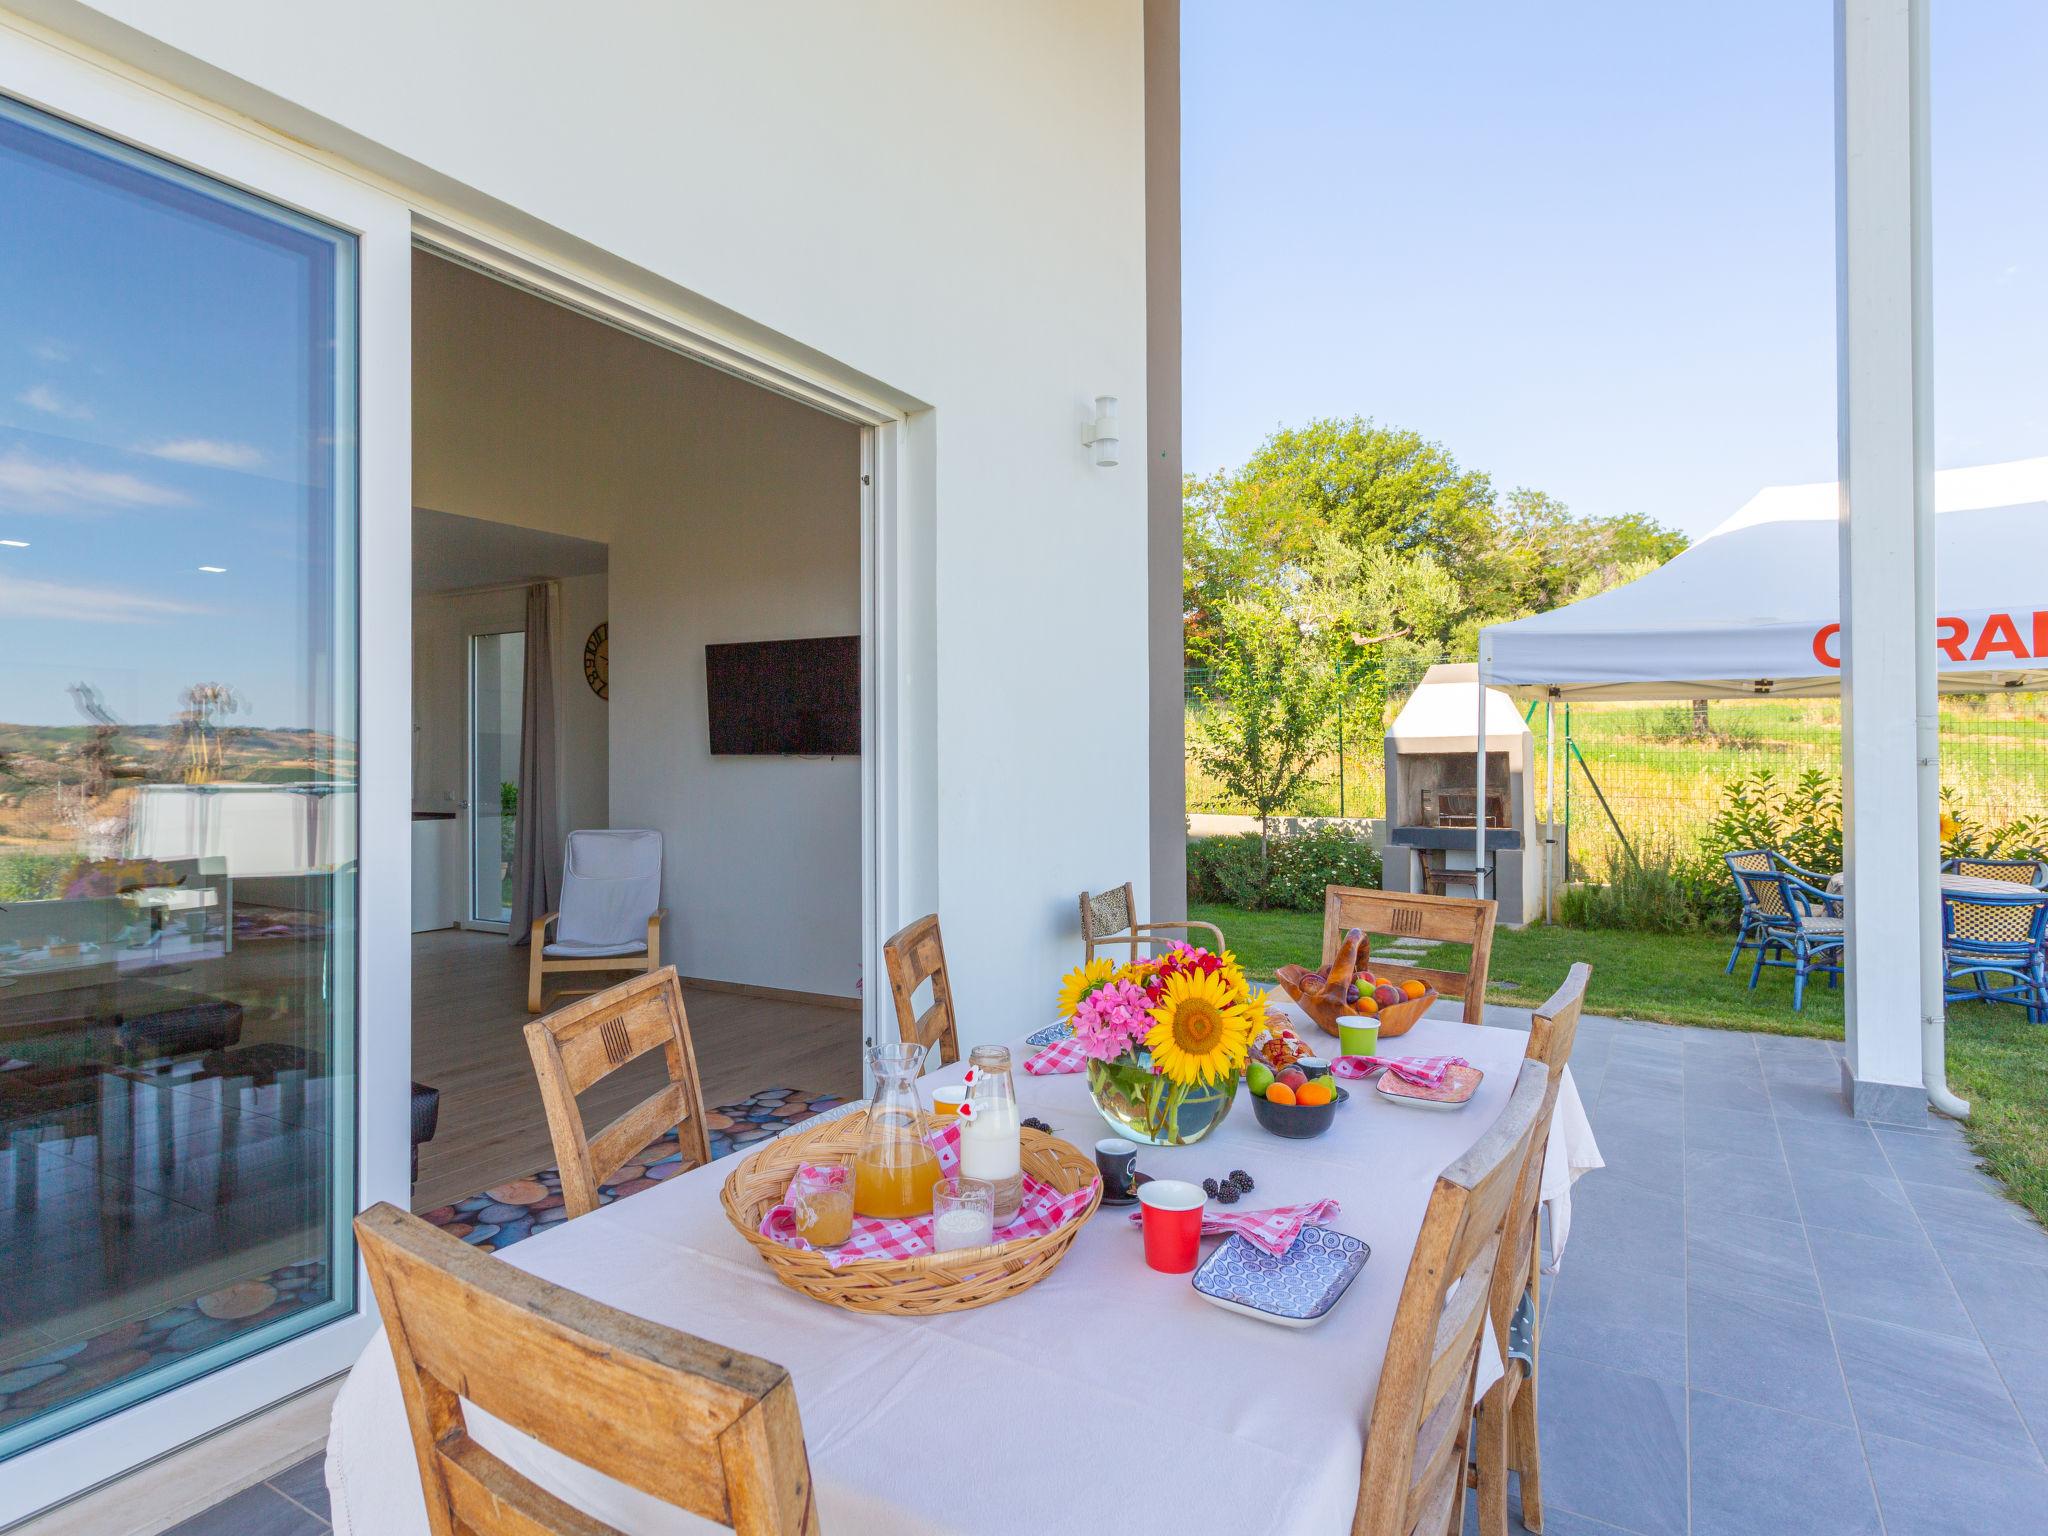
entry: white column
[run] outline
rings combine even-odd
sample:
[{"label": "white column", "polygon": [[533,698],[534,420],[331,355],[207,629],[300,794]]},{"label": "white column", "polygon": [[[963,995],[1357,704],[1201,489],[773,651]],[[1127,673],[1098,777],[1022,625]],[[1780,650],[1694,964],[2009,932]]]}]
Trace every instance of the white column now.
[{"label": "white column", "polygon": [[1925,0],[1836,0],[1838,417],[1847,945],[1845,1095],[1853,1114],[1880,1119],[1910,1119],[1925,1112],[1921,1049],[1928,951],[1923,941],[1923,862],[1931,850],[1919,758],[1931,732],[1933,652],[1931,478],[1928,438],[1926,166],[1915,152],[1915,125],[1925,122]]}]

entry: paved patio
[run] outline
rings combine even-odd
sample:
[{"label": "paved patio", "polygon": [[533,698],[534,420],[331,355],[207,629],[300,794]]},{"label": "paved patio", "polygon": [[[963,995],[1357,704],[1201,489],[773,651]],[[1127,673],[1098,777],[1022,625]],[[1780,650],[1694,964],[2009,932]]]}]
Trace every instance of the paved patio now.
[{"label": "paved patio", "polygon": [[[1839,1048],[1825,1042],[1585,1019],[1572,1066],[1609,1166],[1580,1180],[1565,1264],[1546,1292],[1542,1398],[1548,1536],[1856,1536],[2048,1532],[2048,1236],[1978,1170],[1957,1128],[1943,1121],[1875,1129],[1846,1119],[1838,1099]],[[313,1536],[325,1528],[317,1459],[177,1527],[184,1536]]]},{"label": "paved patio", "polygon": [[1956,1126],[1933,1118],[1916,1127],[1868,1127],[1845,1118],[1838,1095],[1840,1048],[1825,1042],[1589,1019],[1582,1024],[1572,1065],[1608,1166],[1581,1179],[1563,1271],[1547,1293],[1541,1369],[1547,1536],[1748,1536],[2048,1532],[2048,1235],[1981,1173]]}]

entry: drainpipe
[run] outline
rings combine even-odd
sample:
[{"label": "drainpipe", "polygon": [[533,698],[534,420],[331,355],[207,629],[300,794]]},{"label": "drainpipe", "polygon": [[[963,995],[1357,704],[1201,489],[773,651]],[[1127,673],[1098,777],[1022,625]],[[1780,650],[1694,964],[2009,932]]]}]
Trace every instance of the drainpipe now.
[{"label": "drainpipe", "polygon": [[1490,657],[1490,638],[1483,630],[1479,633],[1475,671],[1476,723],[1476,761],[1475,784],[1477,791],[1475,810],[1475,857],[1474,896],[1484,898],[1487,894],[1485,887],[1486,855],[1487,719],[1486,694]]}]

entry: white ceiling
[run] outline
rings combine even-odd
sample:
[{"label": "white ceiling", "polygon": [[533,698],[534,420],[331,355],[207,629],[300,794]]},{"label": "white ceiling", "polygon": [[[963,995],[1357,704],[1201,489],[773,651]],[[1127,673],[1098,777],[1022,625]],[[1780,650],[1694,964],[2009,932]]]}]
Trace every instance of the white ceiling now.
[{"label": "white ceiling", "polygon": [[413,516],[413,563],[415,592],[431,593],[544,579],[607,573],[608,545],[595,541],[416,507]]}]

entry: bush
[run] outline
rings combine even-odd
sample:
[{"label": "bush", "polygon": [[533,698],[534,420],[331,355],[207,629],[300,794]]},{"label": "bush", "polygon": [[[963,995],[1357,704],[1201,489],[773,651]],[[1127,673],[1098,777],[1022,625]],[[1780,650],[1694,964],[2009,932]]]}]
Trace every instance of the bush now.
[{"label": "bush", "polygon": [[1738,905],[1730,876],[1717,856],[1685,852],[1669,844],[1640,847],[1636,862],[1617,855],[1601,881],[1573,884],[1560,893],[1559,918],[1565,926],[1657,933],[1676,933],[1731,927]]},{"label": "bush", "polygon": [[1324,823],[1294,834],[1273,837],[1264,856],[1258,833],[1190,839],[1187,852],[1187,892],[1190,902],[1223,904],[1250,910],[1322,911],[1327,884],[1377,888],[1381,878],[1381,860],[1368,838],[1340,825]]},{"label": "bush", "polygon": [[[1800,867],[1827,875],[1842,870],[1842,794],[1840,780],[1815,769],[1805,770],[1788,784],[1766,769],[1735,775],[1724,788],[1722,806],[1701,838],[1700,852],[1717,863],[1725,853],[1744,848],[1768,848]],[[1733,888],[1723,865],[1723,879]]]}]

